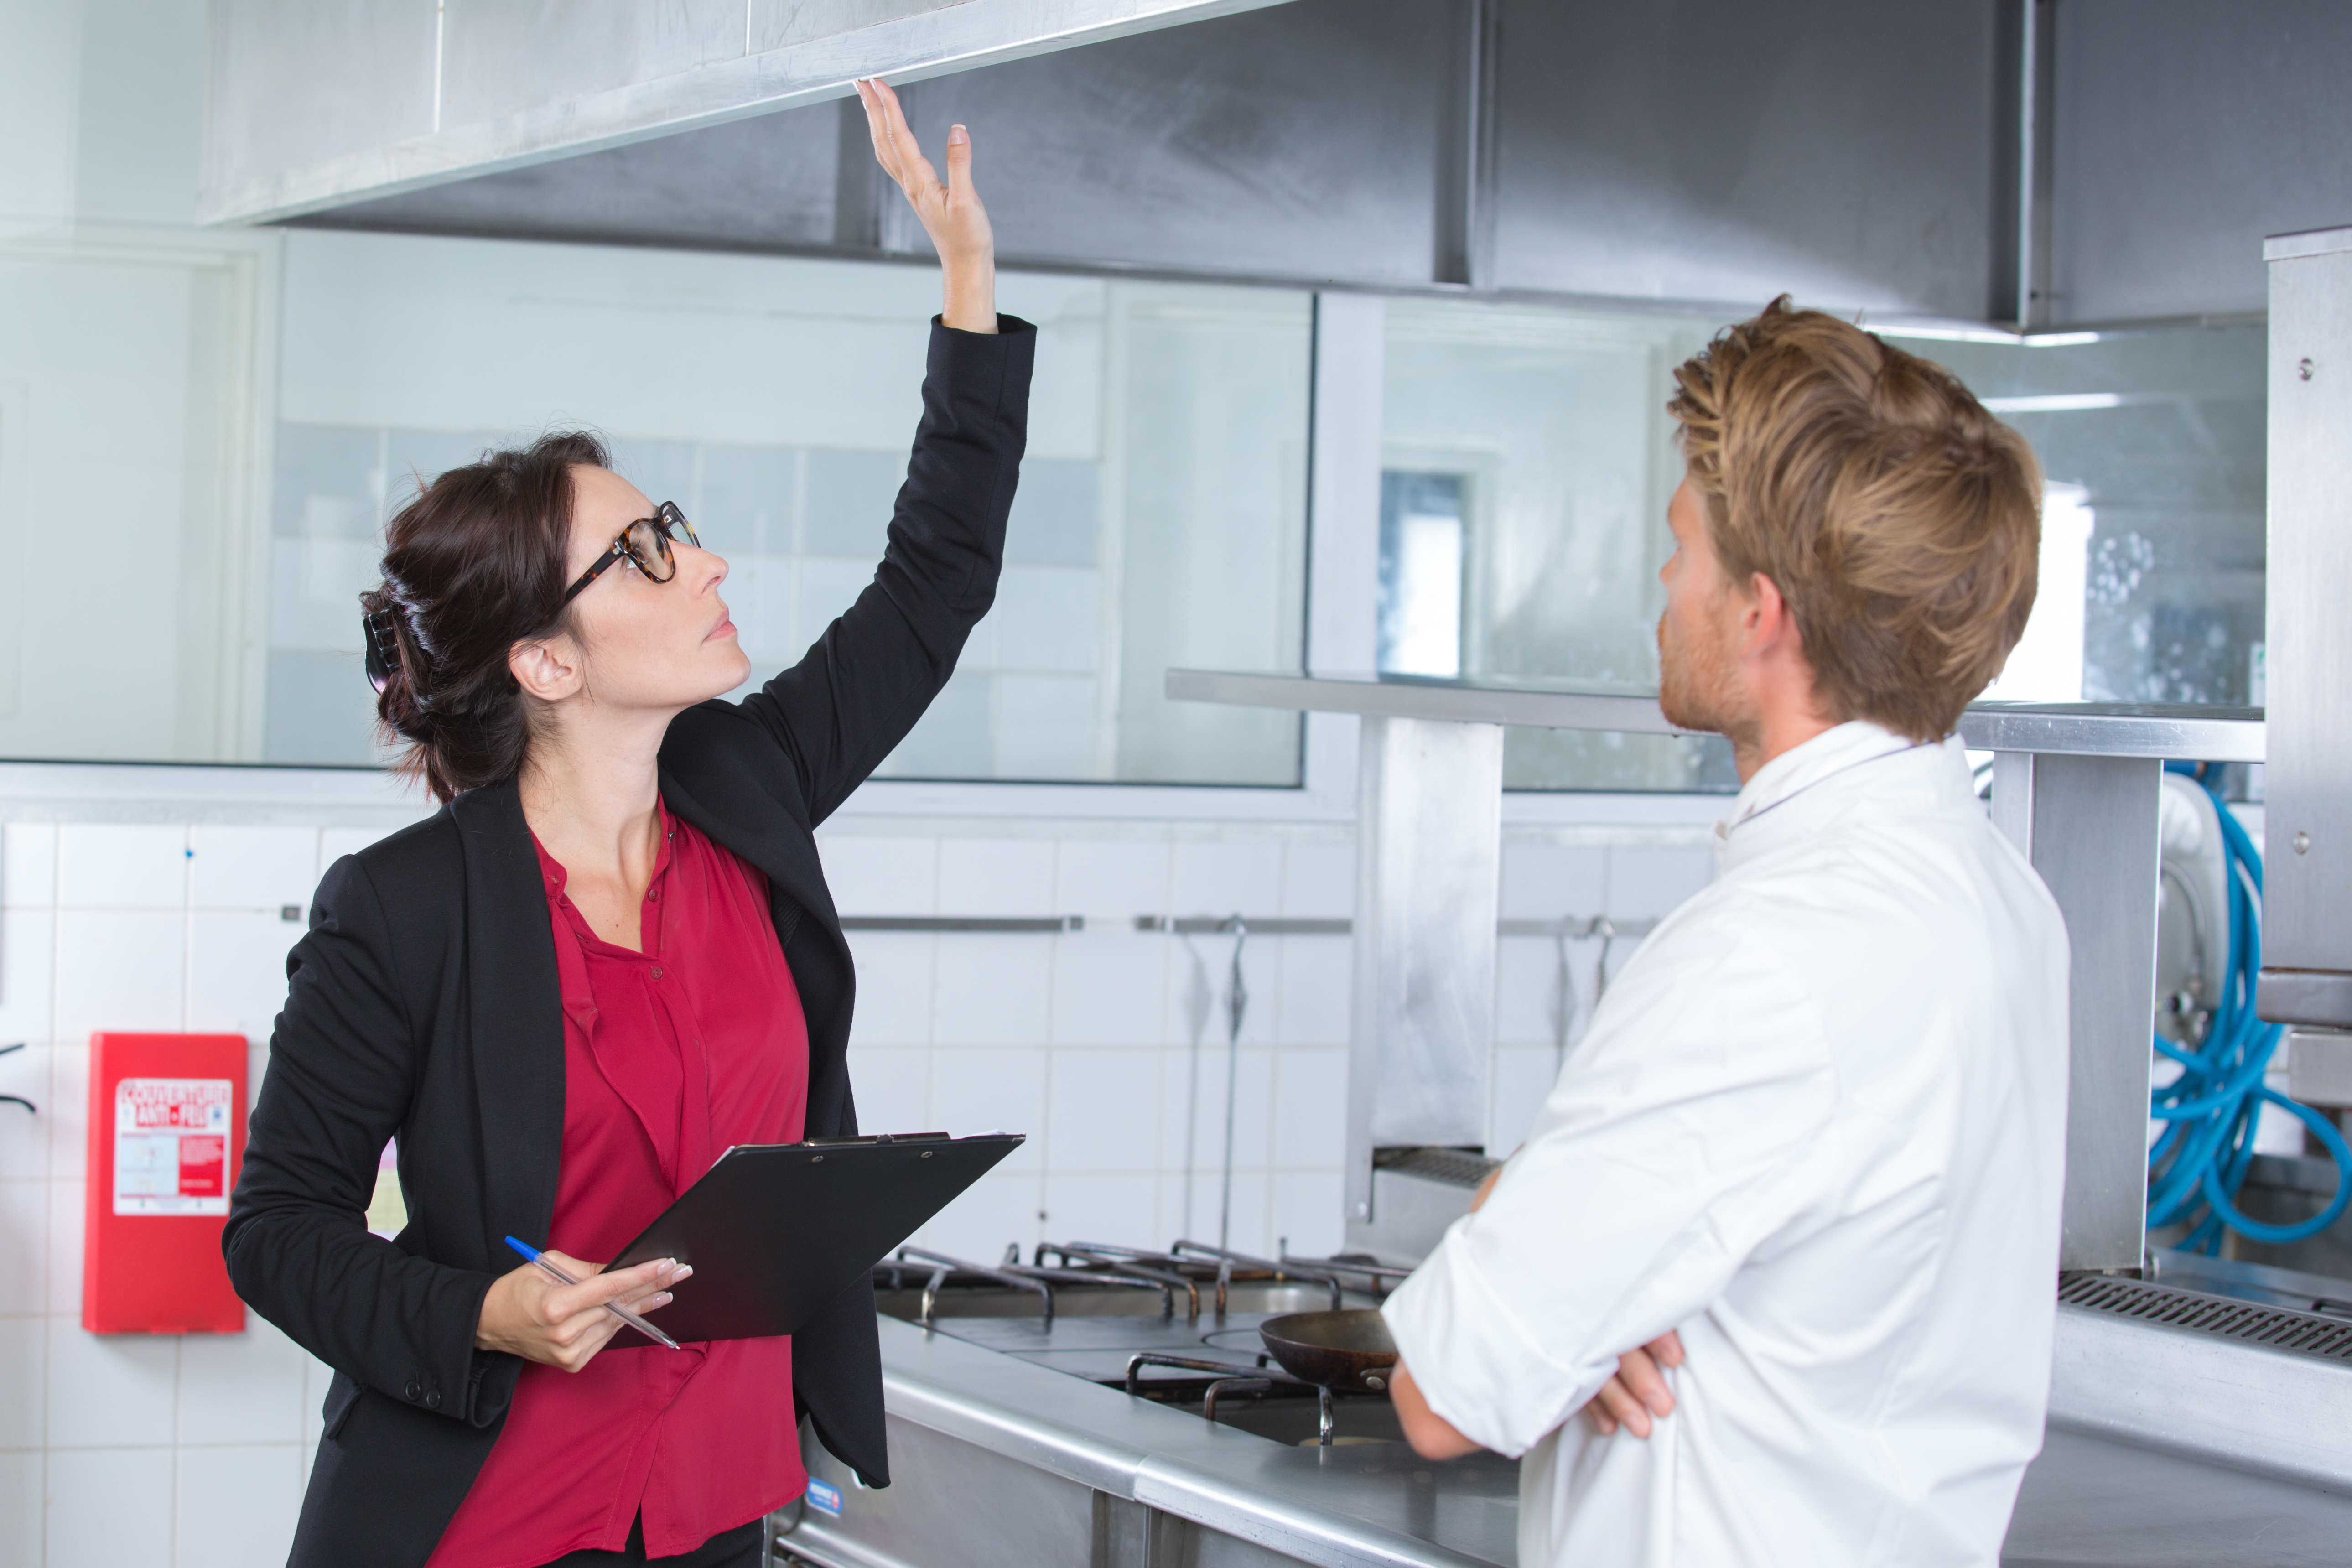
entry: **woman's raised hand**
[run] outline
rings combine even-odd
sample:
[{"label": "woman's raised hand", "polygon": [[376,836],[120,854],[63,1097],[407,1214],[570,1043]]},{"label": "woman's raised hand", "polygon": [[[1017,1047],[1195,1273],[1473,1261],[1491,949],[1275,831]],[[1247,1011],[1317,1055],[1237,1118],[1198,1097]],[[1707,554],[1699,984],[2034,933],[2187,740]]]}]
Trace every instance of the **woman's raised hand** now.
[{"label": "woman's raised hand", "polygon": [[934,166],[921,154],[895,91],[877,78],[855,83],[865,107],[877,161],[906,195],[941,258],[945,286],[944,325],[978,333],[996,331],[992,230],[986,212],[971,182],[971,149],[968,132],[961,123],[950,128],[945,151],[947,178],[943,184]]},{"label": "woman's raised hand", "polygon": [[583,1262],[551,1249],[541,1256],[581,1283],[559,1285],[533,1265],[524,1264],[495,1280],[481,1307],[475,1341],[478,1349],[503,1351],[569,1372],[579,1372],[625,1324],[604,1308],[606,1302],[643,1315],[670,1301],[669,1287],[691,1275],[692,1268],[663,1258],[604,1275],[597,1263]]}]

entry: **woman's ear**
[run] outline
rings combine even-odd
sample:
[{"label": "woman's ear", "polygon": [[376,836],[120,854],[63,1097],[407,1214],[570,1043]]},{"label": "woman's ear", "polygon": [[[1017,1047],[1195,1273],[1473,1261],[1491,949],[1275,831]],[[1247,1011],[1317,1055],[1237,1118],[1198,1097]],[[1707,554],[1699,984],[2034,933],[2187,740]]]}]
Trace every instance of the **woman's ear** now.
[{"label": "woman's ear", "polygon": [[583,685],[580,647],[571,637],[559,635],[551,637],[517,642],[509,648],[509,667],[523,691],[541,701],[556,702],[580,690]]}]

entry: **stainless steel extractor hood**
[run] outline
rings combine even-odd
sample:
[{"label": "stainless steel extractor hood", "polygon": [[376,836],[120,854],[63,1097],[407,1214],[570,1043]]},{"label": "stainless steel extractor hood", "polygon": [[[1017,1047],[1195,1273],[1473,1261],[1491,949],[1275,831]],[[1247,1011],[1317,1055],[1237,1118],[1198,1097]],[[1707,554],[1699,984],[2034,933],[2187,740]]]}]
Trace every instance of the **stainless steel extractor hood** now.
[{"label": "stainless steel extractor hood", "polygon": [[216,0],[212,9],[207,115],[199,209],[205,223],[270,222],[847,96],[860,76],[917,80],[1207,17],[1262,8],[1282,0],[687,0],[656,6],[633,1],[414,0]]}]

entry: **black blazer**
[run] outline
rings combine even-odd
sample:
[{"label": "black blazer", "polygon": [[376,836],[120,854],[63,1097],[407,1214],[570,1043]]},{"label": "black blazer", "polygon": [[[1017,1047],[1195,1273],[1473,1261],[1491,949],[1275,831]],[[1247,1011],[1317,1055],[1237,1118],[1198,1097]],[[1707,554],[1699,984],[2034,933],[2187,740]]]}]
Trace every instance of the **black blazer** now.
[{"label": "black blazer", "polygon": [[[242,1298],[336,1372],[323,1408],[324,1430],[290,1554],[295,1568],[424,1564],[497,1440],[522,1363],[472,1345],[487,1289],[514,1264],[503,1237],[541,1237],[551,1226],[565,1109],[563,1026],[550,914],[514,779],[463,794],[442,812],[331,867],[313,900],[310,929],[289,956],[289,998],[278,1024],[223,1241],[230,1276]],[[798,663],[740,704],[712,700],[675,719],[659,754],[659,788],[668,808],[767,874],[775,927],[805,1011],[810,1054],[806,1131],[813,1137],[856,1131],[845,1057],[856,976],[812,833],[906,734],[950,676],[968,633],[992,602],[1024,438],[1034,329],[1006,317],[994,337],[932,328],[921,423],[876,579]],[[878,1352],[870,1285],[859,1283],[794,1338],[793,1393],[823,1444],[873,1485],[888,1482]],[[409,1224],[393,1241],[364,1226],[380,1150],[394,1132]]]}]

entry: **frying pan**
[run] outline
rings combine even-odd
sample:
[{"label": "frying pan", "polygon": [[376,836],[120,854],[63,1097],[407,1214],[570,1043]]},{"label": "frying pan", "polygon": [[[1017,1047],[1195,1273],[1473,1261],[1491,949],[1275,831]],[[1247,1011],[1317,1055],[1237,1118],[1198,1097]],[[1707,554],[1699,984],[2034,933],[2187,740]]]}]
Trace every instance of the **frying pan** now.
[{"label": "frying pan", "polygon": [[1377,1310],[1347,1310],[1293,1313],[1271,1318],[1258,1330],[1268,1353],[1288,1373],[1303,1381],[1336,1390],[1351,1389],[1385,1392],[1399,1352]]}]

